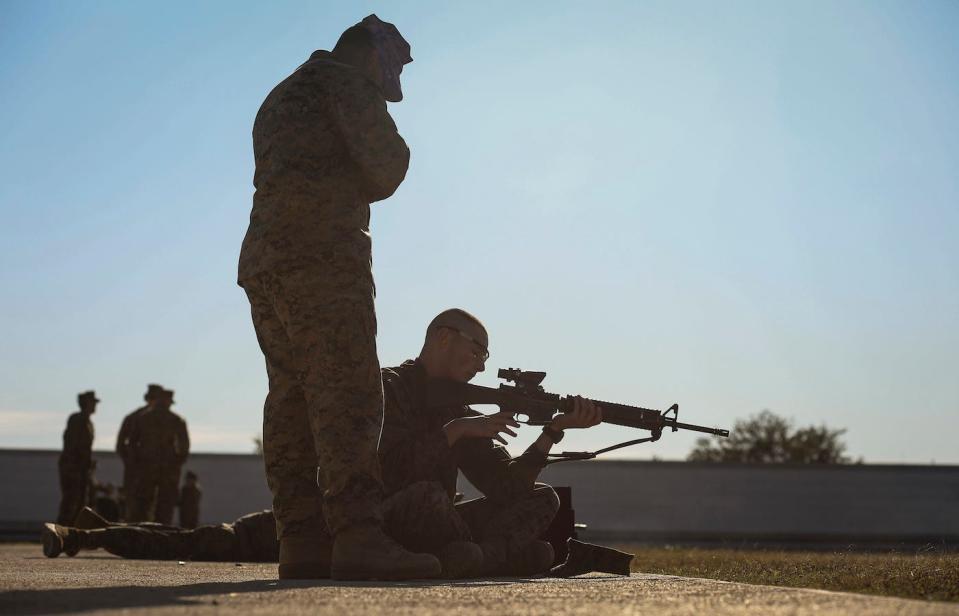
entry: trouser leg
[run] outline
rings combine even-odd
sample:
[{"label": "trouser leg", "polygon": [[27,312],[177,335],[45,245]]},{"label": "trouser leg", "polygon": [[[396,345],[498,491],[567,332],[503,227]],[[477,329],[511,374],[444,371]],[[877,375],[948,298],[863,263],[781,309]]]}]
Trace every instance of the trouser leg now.
[{"label": "trouser leg", "polygon": [[134,464],[130,462],[124,462],[123,486],[122,487],[122,520],[129,522],[141,521],[134,517],[137,507],[134,502],[135,499],[137,478],[139,469],[135,468]]},{"label": "trouser leg", "polygon": [[79,531],[81,547],[85,549],[101,548],[115,555],[131,559],[176,560],[188,559],[190,555],[193,531],[165,530],[135,526],[116,526],[98,530]]},{"label": "trouser leg", "polygon": [[468,525],[476,542],[480,544],[488,561],[488,566],[494,568],[504,565],[540,536],[549,526],[559,507],[559,500],[554,490],[546,484],[537,483],[531,491],[510,502],[492,502],[485,498],[480,498],[459,503],[454,507]]},{"label": "trouser leg", "polygon": [[157,488],[158,482],[155,472],[141,471],[138,476],[134,486],[133,494],[131,494],[128,520],[131,522],[150,522],[154,521]]},{"label": "trouser leg", "polygon": [[[281,538],[306,532],[324,517],[334,533],[353,522],[381,522],[382,488],[376,449],[382,424],[382,386],[375,346],[375,319],[371,295],[334,293],[324,286],[327,272],[300,270],[279,275],[264,275],[246,283],[255,329],[267,362],[270,390],[264,410],[264,456]],[[319,465],[323,499],[316,487],[314,473]]]},{"label": "trouser leg", "polygon": [[239,552],[237,538],[234,530],[231,525],[225,524],[200,526],[190,532],[191,542],[191,551],[190,558],[195,561],[226,562],[236,561]]},{"label": "trouser leg", "polygon": [[167,525],[172,524],[173,519],[173,515],[178,497],[180,470],[178,467],[171,470],[165,470],[158,478],[156,494],[156,506],[154,520],[159,523]]},{"label": "trouser leg", "polygon": [[265,357],[269,389],[264,405],[263,428],[263,456],[268,485],[273,495],[273,509],[276,520],[278,538],[316,534],[326,523],[322,507],[322,496],[317,483],[317,455],[309,420],[307,406],[300,380],[303,367],[293,348],[283,324],[273,307],[272,294],[276,291],[265,276],[247,283],[246,290],[251,306],[251,313],[259,344]]},{"label": "trouser leg", "polygon": [[70,468],[60,468],[59,473],[61,492],[61,498],[57,518],[57,523],[62,525],[71,526],[85,502],[87,489],[87,479],[86,473]]},{"label": "trouser leg", "polygon": [[416,552],[438,553],[441,548],[452,541],[471,541],[470,529],[454,507],[448,495],[439,482],[417,482],[395,493],[386,499],[383,504],[384,523],[386,531],[392,538],[409,550]]}]

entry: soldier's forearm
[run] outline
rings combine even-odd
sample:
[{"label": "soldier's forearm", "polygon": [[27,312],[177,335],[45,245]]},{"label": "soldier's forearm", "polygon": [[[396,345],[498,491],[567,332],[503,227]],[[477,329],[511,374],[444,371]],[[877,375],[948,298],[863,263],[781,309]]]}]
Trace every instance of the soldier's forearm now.
[{"label": "soldier's forearm", "polygon": [[531,446],[544,455],[549,454],[554,443],[552,439],[545,433],[541,433]]}]

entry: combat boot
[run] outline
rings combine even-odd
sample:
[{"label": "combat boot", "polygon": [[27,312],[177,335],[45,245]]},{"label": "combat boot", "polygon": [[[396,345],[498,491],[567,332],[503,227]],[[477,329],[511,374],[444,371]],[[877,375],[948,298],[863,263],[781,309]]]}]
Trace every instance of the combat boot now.
[{"label": "combat boot", "polygon": [[482,574],[484,558],[482,549],[478,544],[466,541],[454,541],[444,546],[436,555],[439,559],[442,566],[442,577],[451,579],[476,577]]},{"label": "combat boot", "polygon": [[385,534],[379,526],[369,525],[355,525],[347,528],[337,534],[334,540],[331,562],[331,578],[341,580],[397,580],[431,578],[439,576],[442,568],[439,560],[433,555],[409,552]]},{"label": "combat boot", "polygon": [[331,547],[329,538],[303,537],[285,537],[280,539],[278,575],[279,579],[325,579],[330,577],[330,565]]},{"label": "combat boot", "polygon": [[110,522],[104,518],[99,514],[89,507],[84,506],[79,512],[72,526],[79,529],[95,529],[106,528],[110,526]]},{"label": "combat boot", "polygon": [[79,538],[77,532],[73,529],[52,523],[45,523],[41,532],[41,536],[44,555],[49,558],[56,558],[60,553],[64,552],[69,556],[75,556],[79,550]]},{"label": "combat boot", "polygon": [[590,572],[601,572],[627,576],[630,576],[630,564],[635,555],[607,547],[583,542],[571,538],[567,540],[568,556],[565,562],[553,568],[550,573],[555,577],[570,577]]}]

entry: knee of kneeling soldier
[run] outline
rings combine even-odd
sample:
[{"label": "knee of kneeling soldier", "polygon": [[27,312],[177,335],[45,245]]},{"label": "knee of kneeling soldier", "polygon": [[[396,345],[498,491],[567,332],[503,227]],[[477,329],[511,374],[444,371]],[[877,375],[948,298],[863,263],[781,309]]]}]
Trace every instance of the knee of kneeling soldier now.
[{"label": "knee of kneeling soldier", "polygon": [[554,514],[558,512],[560,507],[560,498],[554,489],[549,485],[541,483],[534,484],[534,488],[530,497],[540,502]]}]

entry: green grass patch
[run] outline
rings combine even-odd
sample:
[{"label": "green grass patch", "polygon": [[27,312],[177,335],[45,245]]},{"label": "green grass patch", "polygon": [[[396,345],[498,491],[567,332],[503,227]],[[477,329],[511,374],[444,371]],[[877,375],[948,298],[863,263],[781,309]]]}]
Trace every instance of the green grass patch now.
[{"label": "green grass patch", "polygon": [[631,571],[714,579],[746,583],[820,589],[938,601],[959,601],[959,553],[923,550],[911,553],[814,552],[766,550],[710,549],[675,547],[621,546],[624,550],[636,554]]}]

